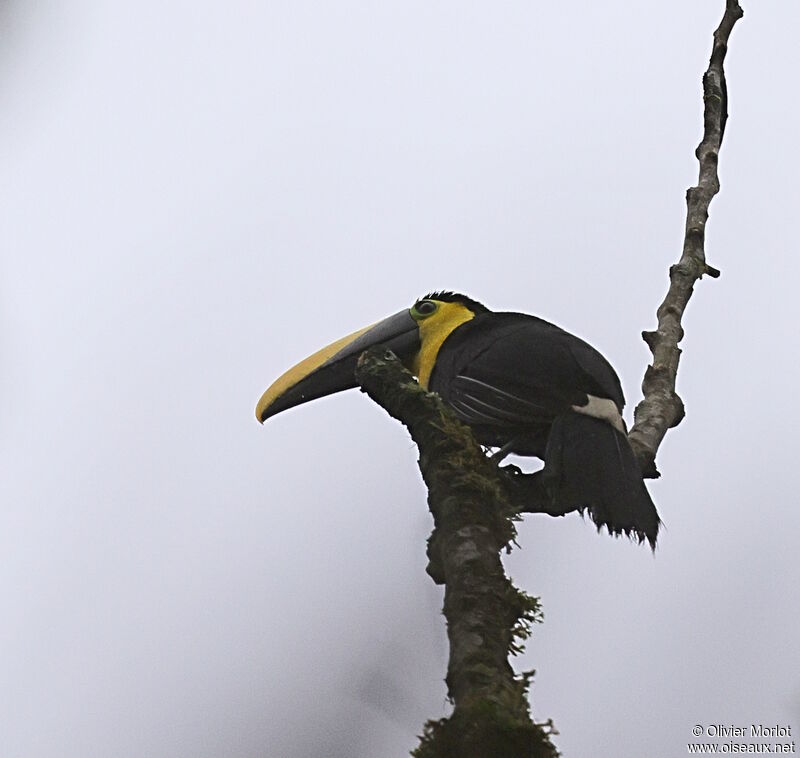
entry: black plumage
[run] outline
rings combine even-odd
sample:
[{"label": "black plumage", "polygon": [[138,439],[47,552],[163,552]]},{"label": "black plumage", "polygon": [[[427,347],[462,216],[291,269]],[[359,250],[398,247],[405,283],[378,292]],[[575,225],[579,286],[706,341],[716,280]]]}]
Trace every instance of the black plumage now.
[{"label": "black plumage", "polygon": [[[624,399],[619,379],[608,361],[588,343],[544,320],[526,314],[490,312],[481,306],[474,318],[453,330],[440,346],[428,387],[439,394],[470,427],[479,443],[525,456],[538,456],[546,465],[537,478],[537,485],[553,513],[587,509],[597,526],[605,526],[613,533],[630,533],[655,544],[660,520],[644,484],[638,464],[623,429],[621,415]],[[599,399],[605,417],[595,417],[574,408],[588,409],[591,398]],[[447,292],[449,302],[466,302],[457,296]]]}]

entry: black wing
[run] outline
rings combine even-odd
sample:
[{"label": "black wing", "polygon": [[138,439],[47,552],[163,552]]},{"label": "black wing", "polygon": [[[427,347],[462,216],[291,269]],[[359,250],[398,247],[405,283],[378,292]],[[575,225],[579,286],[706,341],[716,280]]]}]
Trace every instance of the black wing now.
[{"label": "black wing", "polygon": [[588,395],[612,399],[621,411],[624,404],[621,386],[614,370],[601,354],[585,342],[552,324],[532,316],[510,313],[488,313],[479,315],[452,332],[440,349],[430,384],[457,412],[462,419],[471,425],[502,428],[505,432],[551,423],[554,418],[574,405],[585,405]]}]

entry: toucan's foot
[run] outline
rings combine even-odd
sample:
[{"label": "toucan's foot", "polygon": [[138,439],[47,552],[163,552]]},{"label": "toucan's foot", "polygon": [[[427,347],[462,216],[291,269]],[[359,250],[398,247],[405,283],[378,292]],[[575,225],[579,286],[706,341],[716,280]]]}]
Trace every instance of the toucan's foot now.
[{"label": "toucan's foot", "polygon": [[491,455],[490,459],[495,463],[499,465],[505,457],[510,454],[515,443],[515,440],[512,439],[501,447],[496,450],[496,452]]}]

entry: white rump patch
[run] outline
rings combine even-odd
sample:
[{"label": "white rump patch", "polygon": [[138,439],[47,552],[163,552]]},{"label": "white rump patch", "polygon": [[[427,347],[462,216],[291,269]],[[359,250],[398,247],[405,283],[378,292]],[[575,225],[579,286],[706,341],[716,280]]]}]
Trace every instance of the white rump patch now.
[{"label": "white rump patch", "polygon": [[608,398],[600,398],[592,395],[588,395],[588,403],[582,406],[573,404],[572,408],[574,411],[607,421],[610,424],[624,434],[627,431],[621,415],[614,401]]}]

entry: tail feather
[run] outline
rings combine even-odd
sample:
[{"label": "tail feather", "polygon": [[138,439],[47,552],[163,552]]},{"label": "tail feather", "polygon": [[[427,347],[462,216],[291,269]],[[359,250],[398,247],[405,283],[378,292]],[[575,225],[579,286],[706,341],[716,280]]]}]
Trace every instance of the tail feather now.
[{"label": "tail feather", "polygon": [[559,511],[566,512],[573,510],[587,511],[599,530],[605,526],[612,535],[625,534],[641,542],[646,538],[654,550],[661,521],[644,483],[640,469],[626,436],[605,421],[571,411],[556,418],[551,429],[545,454],[545,467],[542,472],[544,485],[550,498]]}]

